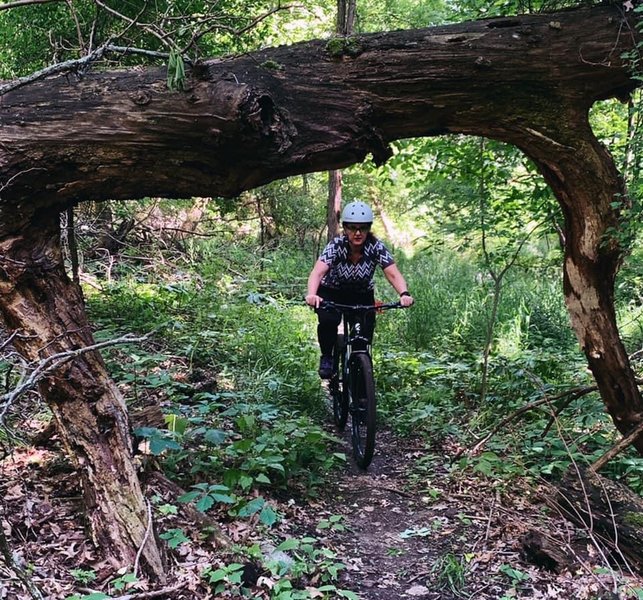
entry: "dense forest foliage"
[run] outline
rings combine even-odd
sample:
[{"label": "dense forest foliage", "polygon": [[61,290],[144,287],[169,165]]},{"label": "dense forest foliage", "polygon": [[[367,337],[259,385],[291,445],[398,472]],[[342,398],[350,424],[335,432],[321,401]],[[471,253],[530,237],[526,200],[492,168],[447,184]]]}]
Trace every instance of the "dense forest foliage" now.
[{"label": "dense forest foliage", "polygon": [[[253,535],[240,538],[199,575],[215,597],[243,597],[243,569],[248,560],[263,564],[273,584],[254,597],[274,598],[358,597],[342,579],[342,560],[309,534],[274,545],[281,552],[294,552],[294,562],[280,562],[259,543],[285,520],[285,498],[319,498],[349,460],[329,423],[326,393],[317,376],[316,319],[303,300],[307,274],[326,241],[327,173],[315,173],[280,181],[233,198],[152,199],[117,203],[84,203],[62,216],[69,275],[81,283],[97,341],[106,343],[103,355],[128,404],[143,470],[158,469],[183,492],[174,503],[153,495],[150,505],[161,520],[160,536],[178,556],[186,556],[193,530],[170,521],[185,505],[211,518],[201,531],[203,540],[215,521],[252,523]],[[561,288],[562,233],[560,208],[540,175],[517,149],[485,138],[454,136],[396,142],[393,157],[379,168],[368,162],[343,171],[343,198],[367,201],[376,211],[375,233],[392,249],[417,302],[412,309],[379,316],[374,347],[380,428],[414,444],[416,451],[406,464],[409,489],[437,503],[442,493],[431,483],[436,462],[454,482],[470,478],[505,494],[558,479],[572,465],[591,465],[618,441],[569,324]],[[304,0],[291,7],[261,0],[216,2],[216,14],[206,2],[117,3],[108,10],[103,2],[57,2],[0,10],[0,79],[15,79],[83,55],[106,43],[123,48],[144,48],[150,52],[112,51],[106,59],[123,66],[171,61],[178,70],[182,61],[333,35],[335,6]],[[639,212],[643,196],[640,93],[627,103],[605,102],[592,106],[591,123],[626,178],[632,202],[622,240],[630,248],[617,279],[617,308],[621,334],[638,372],[643,358],[643,250]],[[357,32],[415,27],[548,8],[519,2],[357,0]],[[8,332],[0,331],[1,437],[6,463],[21,455],[50,419],[34,391],[14,393],[32,371],[12,350]],[[54,575],[14,563],[19,579],[5,578],[33,597],[108,598],[146,590],[135,572],[105,573],[85,559]],[[470,557],[448,552],[431,575],[445,589],[443,597],[463,597],[474,588]],[[627,448],[600,471],[643,495],[643,459]],[[497,573],[505,598],[518,597],[529,576],[514,564]],[[606,561],[602,563],[624,598],[643,598],[643,592]],[[59,581],[58,592],[36,590],[46,576]],[[392,299],[390,286],[380,277],[376,286],[382,300]],[[18,527],[0,502],[0,516],[7,531]],[[341,529],[343,516],[331,516],[321,527]],[[19,545],[20,535],[10,535],[8,544]]]}]

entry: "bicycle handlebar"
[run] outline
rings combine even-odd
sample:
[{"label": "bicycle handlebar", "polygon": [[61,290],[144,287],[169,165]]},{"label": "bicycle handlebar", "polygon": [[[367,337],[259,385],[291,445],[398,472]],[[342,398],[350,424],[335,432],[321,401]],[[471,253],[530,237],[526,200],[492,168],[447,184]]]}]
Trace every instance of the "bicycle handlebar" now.
[{"label": "bicycle handlebar", "polygon": [[333,308],[343,312],[363,312],[384,310],[400,308],[409,308],[404,306],[403,306],[398,302],[368,305],[348,305],[336,303],[328,300],[323,300],[318,307],[323,308]]}]

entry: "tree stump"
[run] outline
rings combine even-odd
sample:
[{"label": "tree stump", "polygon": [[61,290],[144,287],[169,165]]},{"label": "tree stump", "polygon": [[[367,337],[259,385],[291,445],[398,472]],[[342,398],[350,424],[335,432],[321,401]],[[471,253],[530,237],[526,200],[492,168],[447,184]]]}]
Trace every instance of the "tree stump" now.
[{"label": "tree stump", "polygon": [[562,548],[558,540],[555,539],[543,532],[535,529],[530,529],[520,540],[521,549],[527,561],[537,566],[556,573],[560,573],[574,567],[576,562],[571,555]]}]

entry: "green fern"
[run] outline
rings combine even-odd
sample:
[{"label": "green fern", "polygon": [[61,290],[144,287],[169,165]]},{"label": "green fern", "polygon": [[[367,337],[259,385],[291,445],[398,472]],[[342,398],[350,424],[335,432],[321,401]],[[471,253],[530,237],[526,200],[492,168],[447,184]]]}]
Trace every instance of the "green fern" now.
[{"label": "green fern", "polygon": [[186,78],[185,69],[185,65],[182,55],[176,50],[172,50],[169,56],[167,70],[167,87],[172,91],[180,91],[185,89],[185,82]]}]

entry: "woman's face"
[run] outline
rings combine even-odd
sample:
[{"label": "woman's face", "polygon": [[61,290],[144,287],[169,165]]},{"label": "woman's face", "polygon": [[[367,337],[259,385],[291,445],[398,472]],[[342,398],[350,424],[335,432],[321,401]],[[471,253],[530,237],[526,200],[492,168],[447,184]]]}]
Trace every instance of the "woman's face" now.
[{"label": "woman's face", "polygon": [[356,224],[358,223],[346,223],[344,226],[344,231],[348,238],[351,245],[359,247],[365,242],[371,227],[371,223]]}]

